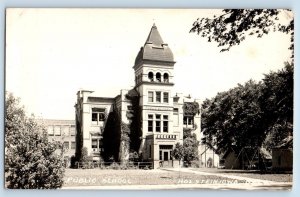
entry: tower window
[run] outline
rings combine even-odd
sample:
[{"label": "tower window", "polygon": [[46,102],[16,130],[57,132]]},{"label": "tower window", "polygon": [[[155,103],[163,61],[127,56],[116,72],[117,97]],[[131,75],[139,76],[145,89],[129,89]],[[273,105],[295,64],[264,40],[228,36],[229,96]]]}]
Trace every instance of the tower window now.
[{"label": "tower window", "polygon": [[149,81],[153,82],[154,80],[154,76],[153,72],[149,72],[148,75],[148,77]]},{"label": "tower window", "polygon": [[169,116],[165,115],[163,117],[163,132],[168,132],[168,117]]},{"label": "tower window", "polygon": [[157,82],[161,82],[161,75],[158,71],[158,73],[156,73],[156,80]]},{"label": "tower window", "polygon": [[153,115],[150,115],[149,113],[148,118],[148,132],[153,132]]},{"label": "tower window", "polygon": [[169,81],[169,75],[166,73],[165,72],[163,76],[164,82],[164,83],[168,83]]},{"label": "tower window", "polygon": [[159,91],[157,92],[156,93],[156,102],[161,102],[161,92]]},{"label": "tower window", "polygon": [[148,102],[154,102],[154,100],[153,96],[154,96],[152,91],[149,91],[148,94]]},{"label": "tower window", "polygon": [[163,95],[163,101],[164,103],[168,103],[169,99],[169,96],[168,92],[164,92]]}]

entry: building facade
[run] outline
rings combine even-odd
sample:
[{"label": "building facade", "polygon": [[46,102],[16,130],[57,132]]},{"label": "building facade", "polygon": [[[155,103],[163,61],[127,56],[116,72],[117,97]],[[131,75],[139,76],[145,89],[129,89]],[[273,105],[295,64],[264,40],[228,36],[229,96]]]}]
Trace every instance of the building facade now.
[{"label": "building facade", "polygon": [[[138,107],[137,120],[140,133],[136,133],[139,140],[138,151],[141,160],[153,162],[154,168],[161,166],[166,166],[170,167],[178,165],[171,156],[176,143],[183,143],[183,132],[184,128],[190,128],[197,136],[197,141],[201,139],[200,129],[201,127],[200,112],[193,115],[185,114],[184,109],[184,103],[197,103],[200,107],[200,100],[191,98],[180,93],[175,93],[173,89],[174,85],[174,67],[175,63],[172,51],[169,47],[162,39],[158,31],[157,27],[153,25],[144,45],[138,53],[133,66],[135,77],[135,87],[130,90],[121,90],[118,96],[111,98],[103,97],[97,92],[86,90],[81,90],[77,92],[77,102],[75,106],[78,147],[76,151],[80,151],[82,147],[86,147],[88,151],[88,155],[92,156],[94,160],[99,160],[103,152],[106,152],[107,147],[115,148],[121,150],[120,145],[123,138],[122,125],[131,125],[133,121],[129,114],[135,110],[132,100],[127,97],[136,97]],[[120,125],[121,130],[113,135],[105,134],[111,132],[108,128],[111,128],[110,117],[113,113],[117,114],[114,119],[114,125]],[[105,147],[105,136],[110,136],[110,145]],[[119,138],[120,140],[113,140],[112,138]],[[126,159],[128,159],[128,154],[125,154]],[[119,159],[124,155],[118,155]]]},{"label": "building facade", "polygon": [[[66,166],[70,166],[70,161],[71,157],[75,155],[76,144],[76,140],[75,138],[76,134],[75,121],[73,120],[68,120],[48,119],[44,119],[40,120],[47,130],[48,138],[51,141],[57,141],[62,143],[63,144],[64,152],[64,157],[66,162]],[[60,150],[57,150],[58,153],[60,153]]]}]

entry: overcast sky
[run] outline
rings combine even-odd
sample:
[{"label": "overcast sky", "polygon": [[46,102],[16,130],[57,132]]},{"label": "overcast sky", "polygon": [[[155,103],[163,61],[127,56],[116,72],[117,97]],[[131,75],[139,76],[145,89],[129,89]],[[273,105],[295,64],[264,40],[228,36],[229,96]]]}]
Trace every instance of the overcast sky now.
[{"label": "overcast sky", "polygon": [[[6,20],[6,90],[20,98],[28,114],[33,113],[44,118],[65,119],[75,119],[74,106],[76,99],[76,92],[81,89],[95,90],[101,92],[103,96],[115,97],[123,89],[131,89],[134,85],[134,75],[133,66],[135,58],[140,48],[145,42],[153,23],[155,23],[165,43],[168,43],[173,52],[176,63],[174,69],[174,92],[180,92],[200,99],[211,98],[221,91],[225,91],[250,79],[259,80],[263,78],[263,74],[283,68],[284,62],[290,60],[291,53],[288,49],[290,43],[288,35],[279,32],[271,33],[259,39],[252,37],[247,37],[245,42],[227,52],[220,53],[216,43],[209,43],[206,39],[194,34],[189,33],[192,23],[199,17],[213,16],[221,10],[166,10],[76,9],[8,9]],[[292,17],[284,13],[283,18]]]}]

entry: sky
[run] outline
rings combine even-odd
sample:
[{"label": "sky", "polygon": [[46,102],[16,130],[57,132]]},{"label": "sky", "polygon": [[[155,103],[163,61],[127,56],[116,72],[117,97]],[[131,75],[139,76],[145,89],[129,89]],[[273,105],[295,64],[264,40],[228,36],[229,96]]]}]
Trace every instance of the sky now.
[{"label": "sky", "polygon": [[[136,9],[8,9],[6,19],[6,91],[11,92],[21,99],[21,104],[25,106],[27,114],[34,114],[38,117],[54,119],[75,119],[76,92],[81,89],[95,90],[107,97],[114,97],[119,94],[121,89],[131,89],[134,85],[134,72],[133,67],[136,55],[144,44],[154,22],[162,38],[169,46],[173,52],[176,63],[174,67],[174,92],[182,93],[202,100],[214,97],[217,93],[235,87],[238,83],[242,84],[251,79],[258,81],[262,79],[265,73],[283,68],[285,61],[290,61],[291,51],[287,50],[290,45],[290,36],[279,32],[273,32],[260,38],[249,36],[238,46],[231,48],[229,52],[220,53],[221,48],[217,48],[217,43],[207,42],[207,39],[189,31],[193,23],[197,18],[208,17],[218,14],[221,10],[161,9],[154,10]],[[283,20],[288,20],[291,15],[283,14]]]}]

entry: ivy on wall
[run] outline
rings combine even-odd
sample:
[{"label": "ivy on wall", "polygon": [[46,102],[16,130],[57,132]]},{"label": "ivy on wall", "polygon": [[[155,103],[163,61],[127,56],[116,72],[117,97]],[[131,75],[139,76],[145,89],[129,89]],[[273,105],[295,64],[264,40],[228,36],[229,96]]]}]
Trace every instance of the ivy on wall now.
[{"label": "ivy on wall", "polygon": [[185,102],[183,106],[183,111],[185,116],[195,116],[196,114],[200,114],[200,108],[199,103],[195,102]]}]

